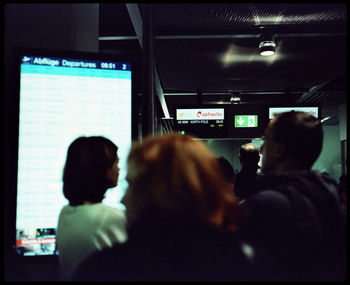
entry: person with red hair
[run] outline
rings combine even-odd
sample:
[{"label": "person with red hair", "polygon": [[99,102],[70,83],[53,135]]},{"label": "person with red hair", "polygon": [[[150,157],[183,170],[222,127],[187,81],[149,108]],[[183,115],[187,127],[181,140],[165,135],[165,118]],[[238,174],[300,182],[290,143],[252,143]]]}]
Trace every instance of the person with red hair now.
[{"label": "person with red hair", "polygon": [[[237,201],[224,178],[220,174],[221,169],[215,157],[204,143],[189,136],[177,135],[169,135],[149,139],[133,148],[129,157],[129,169],[127,177],[130,188],[123,199],[128,207],[127,216],[130,223],[135,217],[134,211],[142,212],[143,217],[149,216],[150,218],[167,216],[172,215],[176,216],[183,215],[202,223],[209,224],[215,227],[232,231],[237,231],[240,214]],[[142,197],[142,203],[138,205],[139,198]],[[141,214],[136,213],[136,219]]]},{"label": "person with red hair", "polygon": [[93,255],[85,261],[75,274],[74,280],[79,281],[244,281],[269,279],[266,261],[259,263],[259,255],[255,249],[243,241],[239,235],[239,223],[242,216],[238,202],[233,193],[230,184],[225,181],[217,159],[205,144],[192,136],[174,134],[151,137],[133,146],[129,155],[127,179],[129,187],[123,199],[125,203],[129,238],[127,242]]}]

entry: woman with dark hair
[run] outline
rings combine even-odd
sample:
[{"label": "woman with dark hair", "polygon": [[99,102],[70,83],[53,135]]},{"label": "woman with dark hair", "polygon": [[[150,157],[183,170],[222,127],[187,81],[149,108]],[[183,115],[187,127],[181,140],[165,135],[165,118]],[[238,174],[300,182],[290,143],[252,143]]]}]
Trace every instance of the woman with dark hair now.
[{"label": "woman with dark hair", "polygon": [[71,143],[68,149],[66,161],[63,173],[63,192],[69,203],[69,205],[64,206],[61,211],[58,222],[57,233],[57,248],[59,252],[60,270],[63,281],[69,279],[71,275],[82,260],[95,251],[100,250],[106,247],[110,247],[115,243],[122,243],[127,239],[126,228],[126,219],[124,211],[101,204],[105,194],[108,188],[116,187],[119,173],[117,150],[117,146],[109,140],[103,137],[97,136],[91,137],[80,137]]},{"label": "woman with dark hair", "polygon": [[81,281],[213,281],[256,280],[265,279],[261,273],[265,270],[263,264],[258,264],[256,251],[240,239],[238,232],[241,215],[239,205],[228,182],[224,179],[217,159],[204,143],[190,136],[174,134],[145,139],[142,144],[136,144],[132,147],[128,160],[128,169],[127,178],[129,187],[123,199],[128,220],[128,241],[94,254],[81,264],[72,280]]}]

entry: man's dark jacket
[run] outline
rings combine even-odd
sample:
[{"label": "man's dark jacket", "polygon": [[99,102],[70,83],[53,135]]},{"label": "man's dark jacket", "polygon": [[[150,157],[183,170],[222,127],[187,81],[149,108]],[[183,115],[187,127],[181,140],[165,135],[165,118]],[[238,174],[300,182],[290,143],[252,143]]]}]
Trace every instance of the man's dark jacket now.
[{"label": "man's dark jacket", "polygon": [[277,176],[264,176],[260,183],[259,193],[249,197],[242,203],[242,207],[247,210],[247,218],[242,228],[242,234],[249,241],[256,245],[262,246],[267,252],[271,254],[286,271],[285,279],[294,281],[309,280],[326,281],[341,280],[345,279],[346,255],[346,228],[343,209],[340,205],[336,181],[326,174],[315,171],[306,171]]}]

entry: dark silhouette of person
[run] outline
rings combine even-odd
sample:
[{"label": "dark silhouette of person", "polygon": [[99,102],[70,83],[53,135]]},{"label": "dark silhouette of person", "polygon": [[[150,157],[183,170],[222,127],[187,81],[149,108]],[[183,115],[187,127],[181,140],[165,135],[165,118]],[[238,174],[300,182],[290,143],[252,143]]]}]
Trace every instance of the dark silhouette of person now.
[{"label": "dark silhouette of person", "polygon": [[231,186],[233,193],[234,184],[235,180],[235,176],[234,169],[232,165],[225,157],[221,156],[218,159],[219,164],[220,166],[220,170],[222,173],[226,182]]},{"label": "dark silhouette of person", "polygon": [[[338,190],[338,194],[341,202],[341,206],[343,210],[344,214],[344,222],[347,226],[347,214],[346,216],[347,210],[347,174],[345,173],[346,174],[342,174],[339,179]],[[346,164],[345,164],[347,167],[347,157],[346,160]]]},{"label": "dark silhouette of person", "polygon": [[261,175],[257,173],[258,169],[260,168],[258,164],[260,159],[259,148],[252,143],[248,143],[243,145],[239,148],[239,159],[242,167],[239,173],[238,172],[235,176],[234,190],[236,195],[239,200],[244,200],[249,196],[255,193],[259,190],[260,185],[259,184]]},{"label": "dark silhouette of person", "polygon": [[345,227],[343,223],[343,215],[337,191],[337,182],[329,176],[310,169],[321,152],[323,140],[323,132],[320,120],[307,113],[293,111],[280,114],[271,120],[265,132],[264,142],[262,148],[262,172],[264,176],[264,189],[256,194],[249,196],[241,206],[250,213],[241,227],[242,234],[252,243],[264,247],[277,261],[285,270],[284,280],[293,281],[337,281],[345,279],[346,255]]},{"label": "dark silhouette of person", "polygon": [[115,243],[122,243],[127,239],[126,228],[126,216],[124,211],[101,203],[108,188],[116,187],[119,174],[117,147],[113,142],[106,138],[99,136],[93,136],[91,137],[79,137],[71,143],[68,149],[66,161],[63,173],[63,192],[69,203],[62,208],[58,219],[57,234],[56,238],[59,255],[60,270],[61,280],[68,280],[81,262],[94,251],[101,250],[106,247],[110,247]]},{"label": "dark silhouette of person", "polygon": [[[345,173],[346,174],[342,174],[339,179],[338,191],[340,198],[340,199],[342,203],[345,208],[347,207],[347,174]],[[345,167],[347,167],[347,159],[346,157],[345,163]]]},{"label": "dark silhouette of person", "polygon": [[346,208],[347,204],[347,174],[344,174],[340,176],[339,181],[339,194],[341,201]]},{"label": "dark silhouette of person", "polygon": [[240,215],[239,204],[223,176],[217,159],[204,143],[188,135],[168,134],[163,136],[149,137],[140,144],[134,144],[128,158],[128,166],[127,179],[129,187],[123,199],[125,205],[128,222],[128,241],[92,255],[78,268],[73,280],[78,281],[202,281],[267,280],[270,276],[266,267],[268,260],[260,261],[258,251],[240,239],[238,234]]}]

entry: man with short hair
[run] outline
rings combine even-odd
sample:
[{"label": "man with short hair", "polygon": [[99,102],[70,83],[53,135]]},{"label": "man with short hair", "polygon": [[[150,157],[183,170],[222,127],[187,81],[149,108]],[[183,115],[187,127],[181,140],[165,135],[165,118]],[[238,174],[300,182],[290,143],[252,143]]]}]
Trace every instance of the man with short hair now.
[{"label": "man with short hair", "polygon": [[327,175],[311,170],[322,149],[323,133],[320,121],[308,113],[291,111],[277,115],[270,123],[265,132],[264,143],[262,147],[262,171],[264,178],[259,192],[247,198],[242,205],[247,211],[248,216],[241,228],[243,235],[254,244],[262,246],[285,269],[285,280],[292,281],[337,281],[345,279],[346,249],[345,225],[343,223],[342,213],[337,192],[337,182]]},{"label": "man with short hair", "polygon": [[240,146],[239,151],[239,159],[242,167],[239,173],[235,174],[234,192],[239,200],[243,200],[251,195],[256,193],[258,189],[258,185],[261,175],[256,172],[260,168],[258,164],[260,159],[260,156],[258,147],[251,143],[247,143]]}]

